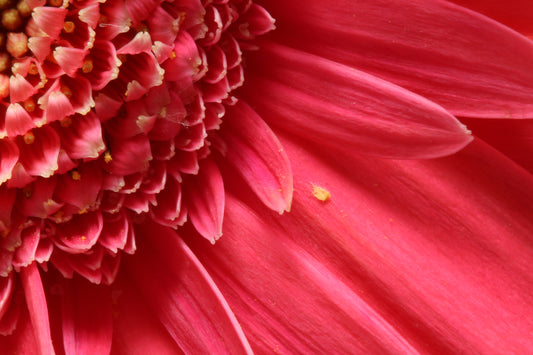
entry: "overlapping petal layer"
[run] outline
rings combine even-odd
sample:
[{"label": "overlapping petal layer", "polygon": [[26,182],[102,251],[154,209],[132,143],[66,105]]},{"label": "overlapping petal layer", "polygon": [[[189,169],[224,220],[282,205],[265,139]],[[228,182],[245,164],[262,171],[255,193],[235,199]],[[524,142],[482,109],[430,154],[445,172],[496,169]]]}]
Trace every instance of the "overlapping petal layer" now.
[{"label": "overlapping petal layer", "polygon": [[299,1],[264,0],[264,4],[278,20],[277,30],[274,35],[277,41],[338,62],[395,83],[436,102],[455,115],[494,118],[507,117],[520,118],[533,116],[533,72],[531,65],[533,58],[533,43],[505,27],[480,15],[445,1],[406,0],[396,1],[385,0],[337,1],[326,6],[321,0]]}]

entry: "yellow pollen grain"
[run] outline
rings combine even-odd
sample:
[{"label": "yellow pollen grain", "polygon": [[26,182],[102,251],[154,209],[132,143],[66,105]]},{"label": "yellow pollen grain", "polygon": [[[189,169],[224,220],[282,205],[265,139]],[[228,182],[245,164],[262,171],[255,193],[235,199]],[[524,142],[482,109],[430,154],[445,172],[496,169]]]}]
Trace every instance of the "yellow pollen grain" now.
[{"label": "yellow pollen grain", "polygon": [[324,202],[328,200],[331,196],[330,192],[322,187],[312,184],[312,193],[314,197],[320,201]]},{"label": "yellow pollen grain", "polygon": [[23,23],[22,18],[19,13],[17,9],[7,9],[2,12],[1,21],[2,24],[4,28],[8,30],[13,31],[19,28],[22,24]]},{"label": "yellow pollen grain", "polygon": [[29,17],[31,14],[32,10],[26,2],[25,0],[20,0],[17,5],[17,9],[22,17]]},{"label": "yellow pollen grain", "polygon": [[29,144],[33,144],[35,140],[35,137],[33,133],[31,132],[27,132],[23,137],[24,142],[29,145]]},{"label": "yellow pollen grain", "polygon": [[176,58],[176,54],[175,51],[171,51],[169,55],[169,58],[172,60]]},{"label": "yellow pollen grain", "polygon": [[28,199],[32,197],[33,192],[31,188],[29,187],[27,187],[22,190],[22,191],[25,198]]},{"label": "yellow pollen grain", "polygon": [[52,6],[57,7],[61,6],[63,4],[63,0],[48,0],[48,5]]},{"label": "yellow pollen grain", "polygon": [[7,53],[3,52],[1,53],[0,54],[0,72],[3,72],[9,69],[10,63],[10,57]]},{"label": "yellow pollen grain", "polygon": [[36,107],[35,102],[32,98],[29,98],[25,100],[23,104],[24,105],[24,109],[28,112],[34,112]]},{"label": "yellow pollen grain", "polygon": [[72,179],[76,181],[82,180],[81,179],[81,174],[76,170],[72,170],[70,174]]},{"label": "yellow pollen grain", "polygon": [[93,60],[89,58],[88,58],[86,59],[85,59],[83,64],[82,67],[82,71],[85,73],[89,73],[93,70],[94,66]]},{"label": "yellow pollen grain", "polygon": [[28,68],[28,73],[31,75],[37,75],[39,73],[37,65],[34,63],[30,63],[29,70]]},{"label": "yellow pollen grain", "polygon": [[110,152],[108,151],[107,150],[104,154],[104,159],[105,163],[110,163],[112,160],[113,159]]},{"label": "yellow pollen grain", "polygon": [[87,240],[87,237],[83,235],[79,238],[83,241]]},{"label": "yellow pollen grain", "polygon": [[67,128],[71,126],[72,124],[72,119],[70,117],[66,117],[66,118],[60,121],[60,125],[65,128]]},{"label": "yellow pollen grain", "polygon": [[61,88],[61,92],[68,98],[70,98],[72,96],[72,92],[70,88],[68,86],[64,85],[62,85]]},{"label": "yellow pollen grain", "polygon": [[75,26],[74,22],[70,21],[66,21],[64,24],[63,29],[66,33],[73,33],[75,29],[76,26]]}]

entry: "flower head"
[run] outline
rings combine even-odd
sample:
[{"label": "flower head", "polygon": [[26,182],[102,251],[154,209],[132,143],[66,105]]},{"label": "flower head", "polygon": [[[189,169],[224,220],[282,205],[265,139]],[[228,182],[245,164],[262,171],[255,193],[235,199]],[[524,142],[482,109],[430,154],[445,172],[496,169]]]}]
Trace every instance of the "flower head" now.
[{"label": "flower head", "polygon": [[[454,154],[474,140],[470,131],[454,116],[523,118],[533,114],[532,45],[529,40],[473,12],[441,0],[336,1],[326,5],[321,0],[269,1],[227,0],[0,0],[2,26],[0,34],[0,325],[1,349],[21,349],[19,339],[28,339],[28,349],[45,353],[129,353],[133,352],[248,353],[252,351],[319,352],[413,352],[436,348],[451,352],[483,347],[480,334],[467,328],[488,319],[464,289],[486,279],[465,261],[487,262],[499,285],[511,287],[518,311],[529,310],[518,281],[506,282],[505,274],[520,275],[519,261],[503,273],[492,255],[509,255],[481,242],[470,244],[457,237],[459,232],[474,240],[483,234],[478,222],[497,210],[505,218],[489,225],[492,231],[503,231],[514,220],[520,233],[527,229],[518,210],[524,203],[513,201],[508,211],[498,197],[491,198],[488,213],[481,198],[492,183],[475,169],[510,167],[499,158],[484,165],[491,150],[477,141],[463,153]],[[483,182],[470,193],[457,181],[456,170]],[[447,315],[452,308],[464,315],[473,310],[476,316],[461,322]],[[509,181],[531,185],[531,180],[513,169]],[[505,232],[501,245],[524,245]],[[491,287],[481,290],[495,305],[500,301]],[[274,21],[265,8],[279,19],[279,32],[262,37],[274,28]],[[452,232],[453,245],[443,245],[442,231]],[[442,339],[444,334],[463,334],[465,339]],[[403,160],[446,157],[450,158],[426,162]],[[461,214],[468,207],[475,217],[468,219]],[[522,260],[531,256],[523,246]],[[475,202],[460,200],[467,193]],[[455,268],[454,260],[467,268]]]}]

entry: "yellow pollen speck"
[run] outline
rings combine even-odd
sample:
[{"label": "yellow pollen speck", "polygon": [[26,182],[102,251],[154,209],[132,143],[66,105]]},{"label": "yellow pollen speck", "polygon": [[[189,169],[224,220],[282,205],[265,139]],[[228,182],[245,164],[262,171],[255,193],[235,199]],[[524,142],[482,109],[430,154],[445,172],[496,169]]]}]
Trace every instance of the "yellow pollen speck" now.
[{"label": "yellow pollen speck", "polygon": [[88,238],[87,237],[83,235],[79,238],[83,241],[84,241]]},{"label": "yellow pollen speck", "polygon": [[320,201],[324,202],[328,200],[331,196],[330,192],[327,190],[319,186],[312,184],[312,189],[313,187],[312,193],[314,197]]},{"label": "yellow pollen speck", "polygon": [[23,104],[26,111],[29,112],[34,112],[36,107],[35,102],[32,98],[29,98],[25,100]]},{"label": "yellow pollen speck", "polygon": [[94,68],[94,64],[92,59],[88,58],[86,59],[85,59],[82,67],[82,71],[85,73],[90,73]]},{"label": "yellow pollen speck", "polygon": [[76,181],[77,181],[81,180],[81,174],[76,170],[72,170],[70,173],[72,179]]},{"label": "yellow pollen speck", "polygon": [[23,137],[23,139],[26,144],[30,144],[34,143],[35,139],[35,137],[33,133],[31,132],[27,132]]},{"label": "yellow pollen speck", "polygon": [[108,151],[107,150],[104,154],[104,159],[105,163],[110,163],[112,161],[112,157],[110,152]]},{"label": "yellow pollen speck", "polygon": [[61,88],[61,92],[68,98],[70,98],[73,94],[71,90],[68,86],[64,85],[62,85]]},{"label": "yellow pollen speck", "polygon": [[63,29],[66,33],[70,33],[74,32],[75,28],[75,26],[74,22],[70,21],[66,21],[64,24]]},{"label": "yellow pollen speck", "polygon": [[27,187],[22,190],[24,197],[28,199],[32,197],[33,192],[31,187]]},{"label": "yellow pollen speck", "polygon": [[70,117],[66,117],[66,118],[60,121],[60,123],[61,127],[62,127],[66,128],[71,126],[72,124],[72,119]]},{"label": "yellow pollen speck", "polygon": [[31,62],[28,70],[28,73],[32,75],[36,75],[39,74],[38,68],[36,64],[32,62],[32,64]]},{"label": "yellow pollen speck", "polygon": [[176,58],[176,54],[175,51],[171,51],[169,55],[169,58],[172,60]]}]

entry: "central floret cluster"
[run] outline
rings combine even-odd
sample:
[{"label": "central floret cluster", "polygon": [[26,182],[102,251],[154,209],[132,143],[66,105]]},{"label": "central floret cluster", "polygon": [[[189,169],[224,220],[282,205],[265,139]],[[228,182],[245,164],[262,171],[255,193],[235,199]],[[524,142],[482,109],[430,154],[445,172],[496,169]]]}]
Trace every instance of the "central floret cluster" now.
[{"label": "central floret cluster", "polygon": [[121,252],[134,253],[135,240],[132,224],[136,218],[150,218],[164,225],[176,227],[187,220],[187,206],[182,198],[183,176],[198,174],[201,159],[209,154],[211,137],[215,136],[227,105],[236,101],[230,92],[242,84],[241,47],[249,40],[272,29],[273,21],[264,9],[246,0],[186,0],[77,0],[49,1],[39,0],[1,1],[3,30],[0,34],[0,197],[0,276],[11,277],[12,271],[38,261],[44,268],[49,261],[66,277],[71,277],[75,271],[95,283],[111,283],[116,276]]}]

